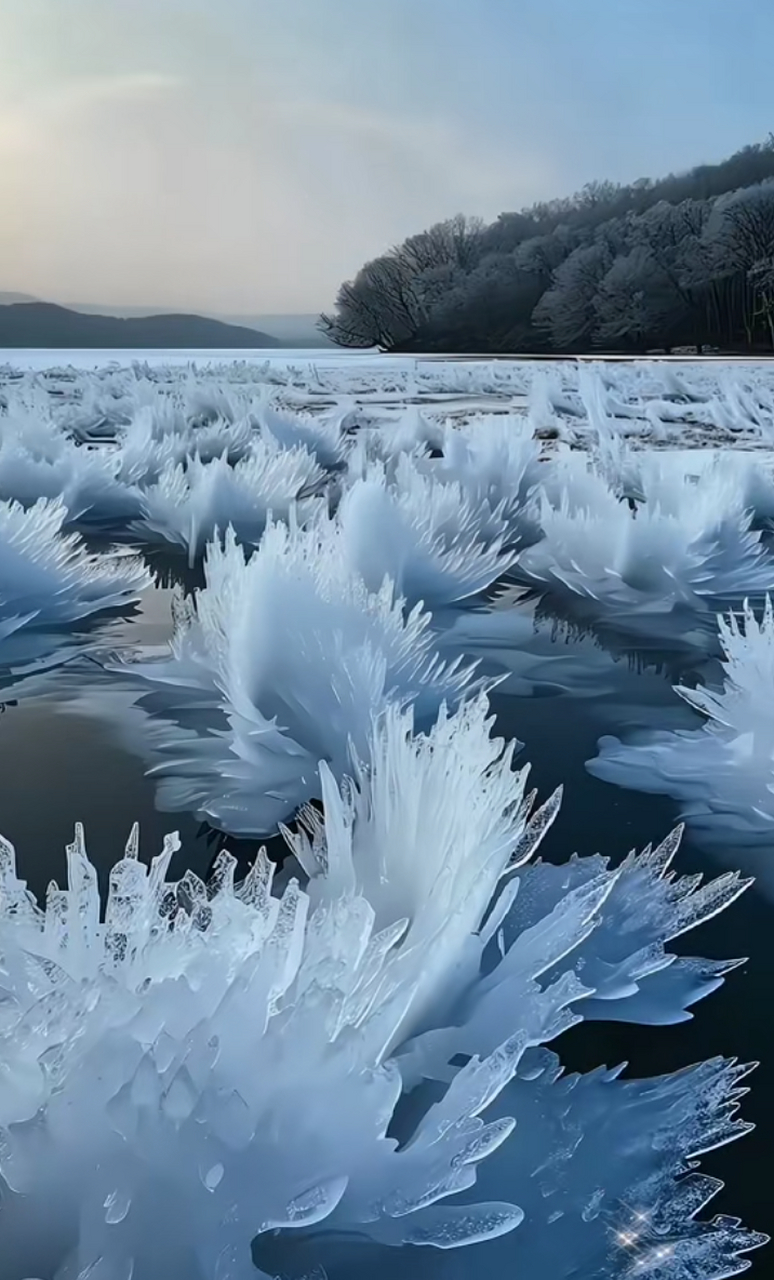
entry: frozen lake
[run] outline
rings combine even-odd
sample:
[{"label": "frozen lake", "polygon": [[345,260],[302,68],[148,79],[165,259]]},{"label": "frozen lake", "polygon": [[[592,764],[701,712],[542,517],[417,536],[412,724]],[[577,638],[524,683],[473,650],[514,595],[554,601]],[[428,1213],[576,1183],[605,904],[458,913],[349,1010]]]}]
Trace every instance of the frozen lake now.
[{"label": "frozen lake", "polygon": [[[684,800],[669,784],[651,794],[590,774],[601,738],[699,731],[702,719],[674,693],[674,685],[723,684],[715,614],[774,590],[774,365],[763,362],[540,362],[393,358],[325,352],[0,352],[0,506],[60,500],[65,507],[51,547],[75,533],[94,556],[138,554],[146,577],[103,613],[42,624],[49,597],[11,609],[33,569],[3,571],[4,543],[34,557],[34,526],[0,526],[0,831],[18,847],[19,873],[41,900],[51,879],[65,880],[64,847],[80,821],[103,888],[134,822],[139,820],[146,859],[173,829],[182,835],[169,875],[206,877],[220,848],[233,849],[243,875],[268,837],[271,857],[280,857],[281,842],[250,807],[261,789],[289,803],[280,820],[292,821],[295,793],[283,769],[263,779],[259,745],[273,724],[281,727],[288,755],[336,761],[338,724],[356,737],[366,713],[358,668],[345,662],[364,596],[348,595],[329,563],[340,554],[376,595],[386,565],[411,606],[432,608],[428,635],[444,660],[478,661],[480,673],[499,682],[489,695],[498,735],[517,742],[541,801],[562,784],[563,805],[539,852],[554,865],[600,852],[618,866],[629,851],[663,840],[684,812]],[[690,821],[675,863],[678,875],[718,876],[737,869],[756,881],[736,902],[667,947],[680,956],[748,959],[685,1020],[666,1026],[603,1019],[583,1022],[551,1043],[569,1071],[628,1061],[628,1078],[662,1074],[721,1055],[759,1061],[742,1113],[755,1132],[702,1158],[702,1170],[726,1181],[708,1214],[730,1214],[756,1230],[774,1232],[771,1198],[761,1171],[774,1141],[774,1064],[763,1032],[774,963],[768,937],[774,906],[774,839],[744,840],[731,827],[710,841]],[[408,1275],[477,1275],[477,1247],[445,1253],[461,1269],[416,1271],[412,1258],[439,1250],[403,1250]],[[229,519],[239,546],[225,549],[208,578],[200,554]],[[376,649],[405,625],[379,606],[364,636]],[[774,708],[773,666],[759,658],[755,705]],[[298,800],[321,800],[308,769],[299,773]],[[319,528],[319,542],[293,560],[293,540]],[[213,620],[211,633],[191,613],[203,597]],[[769,1249],[753,1254],[753,1275],[765,1276]],[[343,1263],[328,1266],[330,1280],[353,1276]],[[277,876],[282,886],[297,867],[286,858]],[[370,543],[368,509],[384,520]],[[140,693],[132,663],[152,673]],[[293,532],[273,531],[268,509]],[[321,711],[313,728],[310,706],[319,694]],[[490,460],[486,437],[502,442]],[[19,629],[3,633],[6,612]],[[258,549],[242,563],[240,546]]]}]

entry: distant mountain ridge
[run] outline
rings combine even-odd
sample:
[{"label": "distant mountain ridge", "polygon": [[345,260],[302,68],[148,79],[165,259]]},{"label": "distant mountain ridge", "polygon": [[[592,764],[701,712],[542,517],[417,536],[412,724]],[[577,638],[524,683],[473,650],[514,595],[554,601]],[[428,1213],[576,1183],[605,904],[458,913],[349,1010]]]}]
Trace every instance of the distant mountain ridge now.
[{"label": "distant mountain ridge", "polygon": [[[332,342],[318,329],[319,315],[315,313],[279,313],[250,315],[244,314],[225,314],[205,312],[180,312],[164,306],[136,306],[116,307],[66,301],[57,305],[73,313],[116,319],[145,319],[158,316],[183,315],[214,321],[221,324],[256,330],[260,335],[274,339],[283,347],[312,348],[333,346]],[[0,291],[0,306],[27,303],[42,303],[46,300],[22,293]]]},{"label": "distant mountain ridge", "polygon": [[9,295],[0,294],[0,348],[101,349],[277,349],[283,345],[279,339],[259,330],[195,315],[161,314],[123,318],[101,314],[87,314],[46,302],[26,301],[3,302]]},{"label": "distant mountain ridge", "polygon": [[308,313],[302,314],[230,315],[219,314],[212,317],[222,322],[259,328],[274,335],[286,346],[326,347],[334,345],[319,328],[319,314]]},{"label": "distant mountain ridge", "polygon": [[13,292],[0,292],[0,305],[10,305],[18,303],[27,303],[40,301],[40,299],[28,294]]}]

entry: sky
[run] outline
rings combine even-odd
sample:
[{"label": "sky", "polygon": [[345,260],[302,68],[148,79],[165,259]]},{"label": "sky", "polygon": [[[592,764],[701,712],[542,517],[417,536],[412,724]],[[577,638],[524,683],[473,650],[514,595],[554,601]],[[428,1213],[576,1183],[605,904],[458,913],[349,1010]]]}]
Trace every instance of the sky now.
[{"label": "sky", "polygon": [[492,220],[499,213],[572,192],[596,177],[628,182],[718,160],[774,130],[774,5],[755,0],[0,0],[0,292],[18,291],[60,302],[175,308],[229,315],[320,311],[331,307],[340,282],[352,278],[363,263],[411,234],[460,211]]}]

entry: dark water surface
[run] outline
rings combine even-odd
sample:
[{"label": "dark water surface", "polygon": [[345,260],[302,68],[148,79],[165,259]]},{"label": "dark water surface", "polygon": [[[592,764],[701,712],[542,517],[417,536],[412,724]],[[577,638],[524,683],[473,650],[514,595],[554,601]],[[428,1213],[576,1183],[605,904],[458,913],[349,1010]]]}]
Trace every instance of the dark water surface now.
[{"label": "dark water surface", "polygon": [[[49,880],[64,877],[64,845],[71,840],[75,821],[84,822],[89,855],[103,874],[120,855],[133,822],[140,821],[143,857],[155,855],[168,831],[179,830],[184,845],[171,870],[177,876],[188,866],[205,875],[214,851],[211,837],[192,816],[157,812],[153,780],[145,776],[143,762],[118,745],[108,725],[78,714],[59,697],[54,676],[43,695],[8,704],[0,719],[0,831],[16,845],[20,873],[39,896]],[[764,1063],[749,1080],[752,1092],[743,1102],[743,1117],[759,1126],[753,1133],[703,1160],[703,1168],[728,1183],[709,1211],[739,1215],[750,1227],[774,1233],[774,1208],[766,1174],[769,1153],[774,1150],[774,1055],[764,1031],[774,971],[774,901],[764,896],[766,876],[730,908],[672,948],[715,958],[749,956],[749,962],[728,977],[722,988],[695,1007],[695,1018],[680,1025],[662,1028],[596,1023],[578,1027],[556,1045],[566,1066],[577,1070],[628,1060],[632,1075],[657,1074],[720,1055]],[[605,692],[596,697],[514,697],[498,693],[492,698],[500,733],[525,743],[518,762],[532,762],[531,782],[544,800],[560,783],[564,785],[563,807],[540,852],[553,861],[564,861],[573,852],[606,854],[618,862],[631,848],[659,842],[678,822],[677,806],[665,798],[626,791],[591,777],[584,768],[602,733],[625,730],[638,713],[632,702],[632,674],[623,665],[611,674],[605,667]],[[112,626],[110,643],[162,644],[170,634],[171,587],[151,591],[137,620]],[[674,864],[680,874],[700,871],[711,877],[741,864],[748,875],[754,867],[730,848],[725,856],[702,852],[686,836]],[[677,702],[666,679],[651,676],[643,677],[644,704]],[[769,1250],[752,1255],[754,1274],[766,1275]],[[772,854],[754,855],[763,865]]]},{"label": "dark water surface", "polygon": [[[774,1050],[767,1030],[774,973],[774,905],[756,883],[725,911],[668,946],[671,951],[720,959],[748,957],[747,963],[729,975],[721,988],[694,1006],[694,1018],[675,1026],[649,1027],[612,1022],[583,1024],[564,1035],[554,1045],[568,1069],[588,1070],[600,1064],[630,1063],[627,1075],[641,1077],[670,1072],[698,1061],[720,1056],[761,1063],[746,1082],[752,1091],[742,1102],[741,1117],[757,1126],[751,1134],[702,1158],[702,1170],[726,1181],[726,1187],[709,1206],[709,1214],[726,1213],[741,1217],[747,1225],[774,1235],[774,1202],[766,1169],[774,1149]],[[561,812],[541,848],[542,857],[563,863],[573,853],[610,855],[617,864],[631,849],[659,843],[679,821],[678,807],[668,798],[625,790],[589,776],[583,763],[595,754],[597,738],[609,729],[609,719],[591,699],[497,699],[499,731],[526,743],[519,760],[532,762],[530,780],[543,799],[561,783],[565,784]],[[750,854],[743,861],[730,847],[725,859],[695,847],[687,830],[673,865],[679,874],[703,873],[709,879],[744,864],[744,875],[754,874]],[[764,1275],[771,1260],[767,1250],[751,1255],[754,1273]],[[753,855],[763,863],[774,851]]]}]

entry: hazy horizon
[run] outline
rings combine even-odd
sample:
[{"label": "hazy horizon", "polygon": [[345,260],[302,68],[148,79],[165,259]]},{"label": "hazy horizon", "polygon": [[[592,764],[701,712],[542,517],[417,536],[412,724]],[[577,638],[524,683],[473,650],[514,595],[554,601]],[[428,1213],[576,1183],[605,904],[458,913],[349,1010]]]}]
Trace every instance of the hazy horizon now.
[{"label": "hazy horizon", "polygon": [[757,1],[656,0],[623,14],[619,0],[596,0],[593,10],[569,0],[393,0],[377,9],[348,0],[285,0],[281,8],[246,0],[68,0],[0,0],[0,152],[5,194],[0,211],[0,292],[23,292],[65,305],[143,307],[231,316],[315,314],[331,306],[340,281],[352,277],[364,261],[436,221],[460,212],[492,219],[500,212],[569,193],[596,178],[628,181],[715,161],[768,134],[772,124],[766,85],[774,15]]},{"label": "hazy horizon", "polygon": [[[148,315],[175,313],[176,308],[163,303],[113,304],[109,299],[96,302],[80,298],[56,299],[35,295],[19,290],[5,290],[0,287],[0,305],[7,305],[16,302],[43,302],[78,310],[86,309],[103,312],[107,315],[122,312],[141,312]],[[238,317],[285,320],[303,320],[316,318],[320,312],[308,312],[278,311],[264,312],[257,310],[239,313],[227,313],[228,316]],[[208,310],[203,313],[201,309],[190,313],[212,315],[219,319],[224,318],[224,313],[214,314]]]}]

